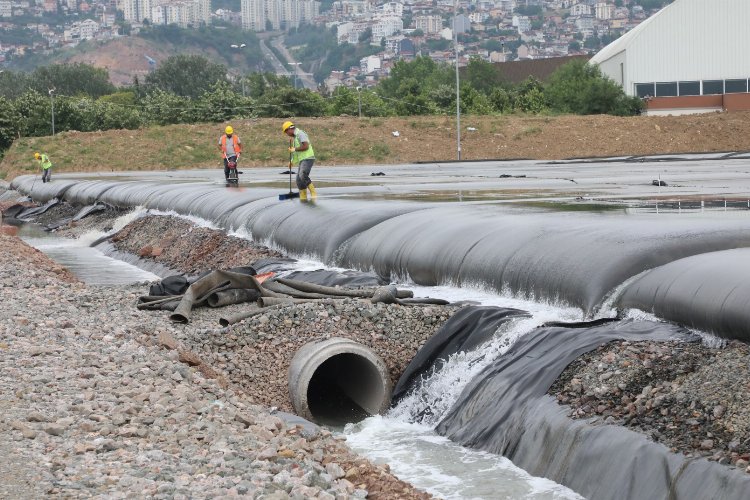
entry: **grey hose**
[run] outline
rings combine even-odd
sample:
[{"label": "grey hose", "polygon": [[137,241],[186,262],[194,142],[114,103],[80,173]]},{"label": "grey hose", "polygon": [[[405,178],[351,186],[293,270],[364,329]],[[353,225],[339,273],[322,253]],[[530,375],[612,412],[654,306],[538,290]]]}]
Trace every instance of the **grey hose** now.
[{"label": "grey hose", "polygon": [[178,306],[170,317],[173,322],[188,323],[190,318],[193,307],[199,303],[199,299],[207,299],[213,291],[220,289],[224,290],[228,288],[255,289],[260,295],[263,295],[263,289],[254,276],[228,271],[222,271],[218,270],[212,272],[196,281],[189,286]]},{"label": "grey hose", "polygon": [[219,320],[220,326],[225,327],[237,323],[245,319],[252,317],[261,313],[266,312],[265,310],[260,308],[256,305],[253,309],[227,317],[221,317]]},{"label": "grey hose", "polygon": [[266,297],[262,297],[258,299],[258,303],[262,308],[283,304],[298,304],[312,302],[322,299],[311,299],[289,298]]},{"label": "grey hose", "polygon": [[230,289],[222,291],[216,292],[209,295],[206,301],[210,307],[221,307],[229,305],[248,302],[252,302],[258,299],[260,295],[258,291],[253,289]]},{"label": "grey hose", "polygon": [[[307,282],[283,278],[279,278],[274,281],[282,284],[300,291],[328,295],[334,295],[361,298],[371,298],[378,288],[347,289],[313,284]],[[397,290],[396,295],[397,298],[409,298],[413,297],[413,292],[409,290]]]},{"label": "grey hose", "polygon": [[313,293],[301,291],[276,281],[271,281],[269,282],[264,282],[263,285],[264,289],[279,293],[294,298],[320,299],[325,298],[341,298],[352,297],[348,295],[338,294],[334,295],[321,293]]}]

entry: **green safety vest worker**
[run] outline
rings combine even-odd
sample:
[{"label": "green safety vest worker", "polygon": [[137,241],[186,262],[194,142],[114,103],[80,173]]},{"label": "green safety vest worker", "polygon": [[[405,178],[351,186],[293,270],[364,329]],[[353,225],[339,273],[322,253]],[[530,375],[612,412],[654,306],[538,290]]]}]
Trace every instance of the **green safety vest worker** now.
[{"label": "green safety vest worker", "polygon": [[36,152],[34,155],[34,157],[39,163],[42,169],[42,183],[51,182],[51,177],[52,163],[47,155]]}]

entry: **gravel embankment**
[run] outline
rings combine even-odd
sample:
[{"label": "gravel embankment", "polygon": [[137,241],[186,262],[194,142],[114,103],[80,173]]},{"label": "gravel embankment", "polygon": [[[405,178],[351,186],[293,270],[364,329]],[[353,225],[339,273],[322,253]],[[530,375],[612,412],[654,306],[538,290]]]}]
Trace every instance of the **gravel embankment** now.
[{"label": "gravel embankment", "polygon": [[199,498],[242,495],[251,498],[360,498],[428,498],[388,473],[387,468],[374,465],[352,454],[341,440],[324,430],[310,434],[258,406],[228,377],[182,345],[168,345],[167,338],[194,338],[217,322],[217,311],[201,310],[191,326],[169,325],[161,312],[138,312],[133,305],[143,287],[92,287],[77,282],[46,257],[14,237],[0,236],[0,409],[0,498],[37,498],[48,495],[74,498],[96,496],[110,497]]},{"label": "gravel embankment", "polygon": [[616,341],[580,357],[568,366],[549,391],[562,404],[570,407],[570,417],[578,419],[595,418],[599,423],[623,425],[669,447],[672,451],[693,457],[702,457],[750,472],[750,355],[750,346],[739,342],[730,342],[725,348],[710,348],[700,344]]},{"label": "gravel embankment", "polygon": [[112,242],[118,250],[150,259],[171,269],[190,274],[196,274],[203,271],[249,265],[254,261],[264,258],[279,258],[283,256],[279,253],[237,237],[228,236],[222,231],[196,226],[187,220],[178,217],[149,215],[133,221],[112,237]]}]

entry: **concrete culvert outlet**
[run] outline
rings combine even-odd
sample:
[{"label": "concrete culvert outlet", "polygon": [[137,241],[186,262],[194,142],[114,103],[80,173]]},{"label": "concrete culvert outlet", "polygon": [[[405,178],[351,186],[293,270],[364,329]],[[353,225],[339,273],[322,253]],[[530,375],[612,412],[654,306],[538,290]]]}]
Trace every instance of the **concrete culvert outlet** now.
[{"label": "concrete culvert outlet", "polygon": [[297,351],[291,363],[289,371],[289,385],[291,401],[297,414],[311,421],[326,425],[341,425],[362,420],[368,416],[381,413],[387,409],[390,403],[391,385],[385,363],[369,348],[351,340],[340,338],[333,338],[325,341],[308,343]]}]

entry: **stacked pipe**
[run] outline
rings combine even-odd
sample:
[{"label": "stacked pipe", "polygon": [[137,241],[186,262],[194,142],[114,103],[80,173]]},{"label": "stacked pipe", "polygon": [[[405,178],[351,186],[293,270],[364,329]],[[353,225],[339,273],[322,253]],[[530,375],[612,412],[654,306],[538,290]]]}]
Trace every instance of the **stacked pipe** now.
[{"label": "stacked pipe", "polygon": [[398,289],[392,285],[384,287],[353,288],[331,287],[296,280],[281,278],[261,282],[256,276],[229,271],[218,270],[205,275],[188,286],[184,293],[180,294],[161,296],[149,295],[140,297],[137,304],[138,309],[153,310],[161,309],[173,311],[169,318],[174,322],[189,323],[192,309],[199,306],[219,307],[232,304],[251,302],[258,302],[253,309],[228,317],[222,317],[219,322],[223,326],[227,326],[257,314],[262,308],[313,301],[350,298],[367,299],[375,303],[410,305],[424,304],[445,305],[449,302],[439,299],[421,298],[415,299],[411,291]]}]

